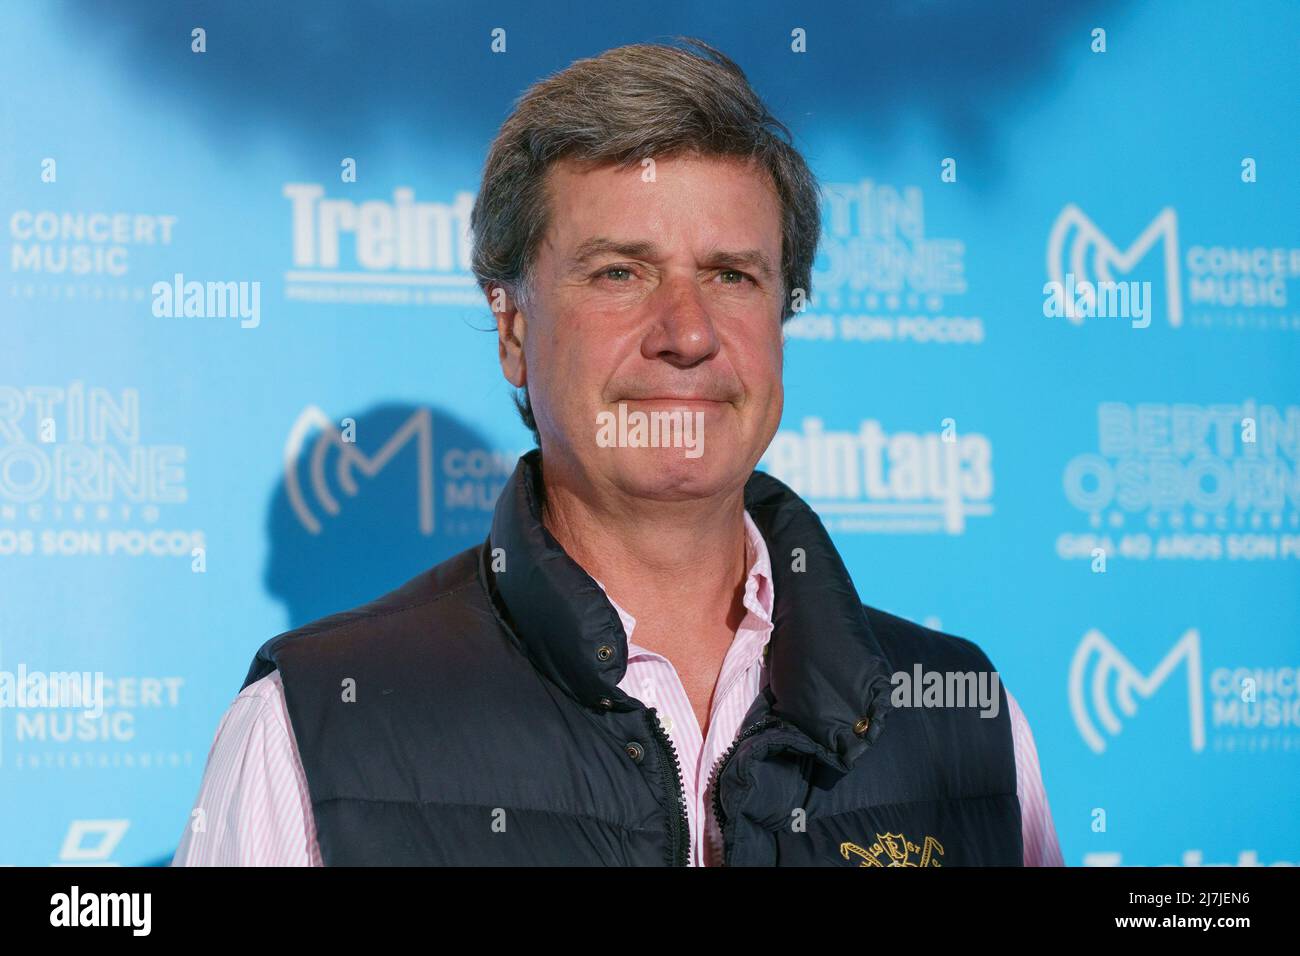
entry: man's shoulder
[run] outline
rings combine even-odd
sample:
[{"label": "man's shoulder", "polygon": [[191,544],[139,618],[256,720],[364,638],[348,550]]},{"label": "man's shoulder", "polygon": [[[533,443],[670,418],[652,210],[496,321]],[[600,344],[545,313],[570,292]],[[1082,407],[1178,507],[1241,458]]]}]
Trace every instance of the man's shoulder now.
[{"label": "man's shoulder", "polygon": [[453,595],[477,584],[480,544],[463,551],[416,575],[400,585],[363,604],[319,618],[277,636],[274,640],[294,640],[319,636],[335,632],[362,629],[380,625],[395,617],[419,617]]},{"label": "man's shoulder", "polygon": [[932,628],[863,603],[870,628],[889,658],[904,657],[924,663],[939,657],[969,661],[970,669],[991,669],[992,665],[984,650],[972,640]]},{"label": "man's shoulder", "polygon": [[475,545],[416,575],[400,585],[362,604],[321,617],[276,635],[265,642],[258,651],[244,683],[245,690],[276,668],[276,660],[282,655],[310,646],[312,653],[321,653],[359,640],[368,642],[384,635],[423,632],[438,622],[440,614],[451,611],[456,604],[454,597],[480,588],[478,576],[481,545]]}]

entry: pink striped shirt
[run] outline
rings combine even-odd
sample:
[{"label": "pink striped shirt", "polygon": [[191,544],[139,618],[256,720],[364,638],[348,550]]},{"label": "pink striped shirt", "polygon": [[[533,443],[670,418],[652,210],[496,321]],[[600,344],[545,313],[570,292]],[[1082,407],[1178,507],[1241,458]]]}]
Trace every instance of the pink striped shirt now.
[{"label": "pink striped shirt", "polygon": [[[273,672],[243,689],[219,722],[196,803],[173,860],[172,866],[321,866],[308,787],[285,705],[279,672]],[[712,810],[711,773],[716,762],[740,733],[743,717],[767,680],[764,652],[772,631],[773,587],[766,543],[747,512],[745,516],[749,570],[743,600],[747,612],[725,656],[714,693],[707,736],[702,731],[675,667],[668,659],[631,641],[637,621],[610,597],[628,637],[628,666],[619,688],[657,711],[679,757],[692,846],[690,866],[717,866],[721,860],[720,834]],[[1013,732],[1018,794],[1021,806],[1024,863],[1028,866],[1060,866],[1062,861],[1029,725],[1010,692],[1006,695]]]}]

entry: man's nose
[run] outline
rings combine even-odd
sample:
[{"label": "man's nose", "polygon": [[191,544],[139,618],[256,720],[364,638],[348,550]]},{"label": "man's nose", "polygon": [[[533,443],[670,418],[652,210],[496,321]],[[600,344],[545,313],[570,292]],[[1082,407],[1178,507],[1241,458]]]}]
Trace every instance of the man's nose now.
[{"label": "man's nose", "polygon": [[703,291],[694,277],[679,276],[666,279],[652,295],[653,322],[643,341],[642,351],[646,357],[662,359],[686,366],[693,365],[716,354],[720,346],[720,340]]}]

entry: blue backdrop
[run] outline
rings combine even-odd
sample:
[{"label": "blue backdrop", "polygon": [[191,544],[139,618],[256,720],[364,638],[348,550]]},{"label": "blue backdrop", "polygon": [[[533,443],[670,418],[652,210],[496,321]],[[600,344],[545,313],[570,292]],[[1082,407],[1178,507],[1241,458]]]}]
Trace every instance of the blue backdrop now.
[{"label": "blue backdrop", "polygon": [[[884,2],[809,10],[753,1],[602,8],[599,4],[6,3],[0,11],[0,209],[5,237],[0,296],[0,675],[103,672],[103,714],[14,699],[0,709],[0,864],[167,862],[187,822],[214,731],[260,643],[281,630],[368,599],[485,536],[495,495],[531,438],[516,419],[496,358],[495,332],[468,270],[467,216],[490,140],[524,87],[578,58],[629,42],[696,34],[729,53],[788,125],[825,188],[824,236],[810,307],[789,326],[785,418],[762,466],[792,485],[821,513],[867,602],[979,642],[1032,723],[1065,861],[1071,865],[1295,863],[1300,857],[1300,692],[1300,261],[1296,41],[1300,9],[1294,2]],[[165,290],[190,282],[231,283],[242,312],[195,316]],[[376,242],[332,226],[353,217]]]}]

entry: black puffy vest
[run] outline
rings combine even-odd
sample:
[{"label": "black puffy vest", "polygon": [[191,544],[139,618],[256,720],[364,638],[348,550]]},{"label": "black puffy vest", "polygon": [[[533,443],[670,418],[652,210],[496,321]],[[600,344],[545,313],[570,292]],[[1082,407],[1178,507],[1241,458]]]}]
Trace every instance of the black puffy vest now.
[{"label": "black puffy vest", "polygon": [[[496,504],[490,536],[367,605],[332,615],[271,639],[258,650],[243,686],[278,668],[309,791],[323,862],[327,865],[687,865],[690,841],[677,757],[653,710],[616,687],[626,671],[627,640],[617,613],[590,576],[568,556],[541,522],[540,451],[522,457]],[[862,605],[840,557],[815,513],[785,484],[756,470],[745,485],[744,503],[770,549],[775,599],[767,685],[754,700],[735,744],[722,760],[715,793],[727,866],[1022,865],[1022,844],[1013,747],[1005,695],[999,684],[998,716],[981,718],[979,707],[893,707],[891,675],[921,665],[926,671],[991,672],[992,664],[976,645]],[[493,571],[494,555],[505,558],[505,571]]]}]

